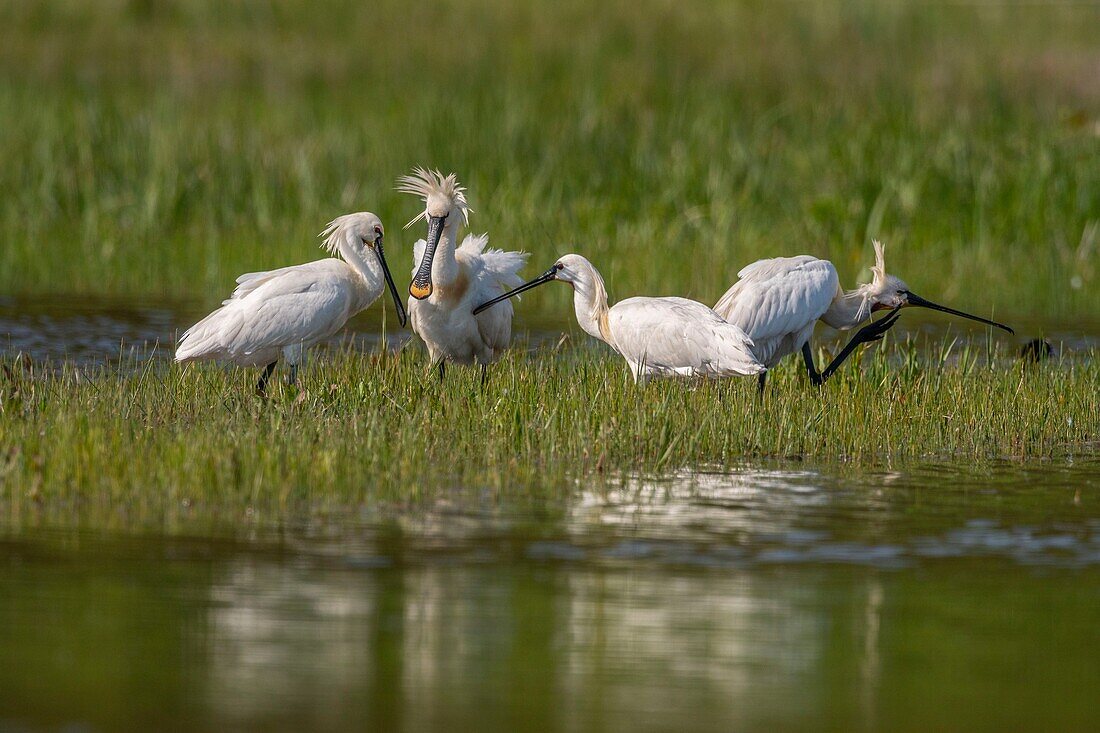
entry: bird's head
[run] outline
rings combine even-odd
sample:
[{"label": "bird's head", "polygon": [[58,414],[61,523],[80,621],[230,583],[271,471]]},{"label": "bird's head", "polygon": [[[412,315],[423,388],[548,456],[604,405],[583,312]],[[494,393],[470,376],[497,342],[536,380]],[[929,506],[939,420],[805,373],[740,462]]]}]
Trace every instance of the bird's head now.
[{"label": "bird's head", "polygon": [[399,322],[402,327],[406,324],[406,313],[389,270],[385,257],[383,245],[384,228],[380,218],[370,212],[360,212],[341,216],[332,221],[320,235],[324,238],[323,247],[331,253],[341,255],[347,260],[355,259],[367,267],[372,260],[377,262],[381,274],[394,300]]},{"label": "bird's head", "polygon": [[1015,333],[1012,329],[1005,325],[928,301],[912,292],[907,284],[899,278],[886,272],[884,261],[884,245],[877,240],[873,240],[876,258],[876,264],[872,267],[873,281],[860,286],[856,291],[864,298],[864,307],[870,311],[891,310],[901,307],[922,307],[947,313],[1001,328],[1009,333]]},{"label": "bird's head", "polygon": [[597,292],[606,298],[602,279],[599,274],[586,258],[577,254],[566,254],[559,258],[547,271],[535,278],[476,307],[473,311],[475,315],[497,303],[518,295],[523,292],[552,281],[564,282],[583,295]]},{"label": "bird's head", "polygon": [[899,278],[886,272],[884,261],[884,245],[877,240],[873,240],[876,262],[872,269],[872,282],[862,285],[860,289],[871,311],[888,310],[907,305],[906,298],[909,291],[908,285]]},{"label": "bird's head", "polygon": [[373,248],[384,238],[384,228],[380,218],[370,212],[359,212],[340,216],[330,222],[320,236],[324,237],[323,247],[333,254],[341,254],[341,244],[345,243],[361,253]]},{"label": "bird's head", "polygon": [[456,233],[460,223],[468,223],[468,215],[472,212],[467,203],[464,187],[460,185],[454,172],[444,177],[440,172],[417,167],[412,173],[398,179],[397,190],[419,196],[426,206],[423,211],[406,224],[406,229],[422,219],[427,221],[426,245],[423,258],[410,286],[410,294],[417,299],[428,298],[432,292],[431,269],[437,246],[444,232]]},{"label": "bird's head", "polygon": [[579,286],[583,288],[591,281],[596,273],[590,262],[584,257],[578,254],[566,254],[559,258],[545,275],[553,275],[552,279],[566,283],[575,289]]}]

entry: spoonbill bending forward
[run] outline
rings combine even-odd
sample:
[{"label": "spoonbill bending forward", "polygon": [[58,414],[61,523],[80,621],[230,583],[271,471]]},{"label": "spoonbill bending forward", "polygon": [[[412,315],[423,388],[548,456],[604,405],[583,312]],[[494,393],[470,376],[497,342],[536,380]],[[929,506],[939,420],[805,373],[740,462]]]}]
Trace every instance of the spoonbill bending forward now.
[{"label": "spoonbill bending forward", "polygon": [[702,303],[678,297],[635,297],[624,300],[609,308],[607,292],[601,275],[587,259],[577,254],[567,254],[561,258],[544,274],[513,290],[478,306],[473,312],[480,313],[496,303],[547,282],[558,280],[570,284],[574,291],[574,306],[579,325],[590,335],[605,342],[626,359],[636,383],[654,376],[722,376],[764,374],[765,366],[753,356],[753,342],[740,327],[729,323]]},{"label": "spoonbill bending forward", "polygon": [[256,391],[262,396],[280,355],[291,365],[289,383],[296,384],[297,368],[307,348],[339,331],[349,318],[367,307],[377,299],[387,284],[393,296],[399,322],[403,327],[406,315],[384,258],[382,223],[375,214],[364,212],[345,215],[333,220],[321,235],[325,238],[323,245],[333,255],[339,254],[343,260],[334,257],[270,271],[244,274],[237,278],[237,288],[221,307],[186,331],[177,345],[175,361],[220,360],[243,366],[265,366]]},{"label": "spoonbill bending forward", "polygon": [[[841,290],[836,270],[831,262],[806,255],[760,260],[738,272],[739,279],[716,304],[714,310],[729,322],[738,325],[754,340],[754,355],[770,368],[800,348],[811,383],[822,385],[859,344],[878,340],[896,323],[901,307],[916,306],[937,310],[991,325],[1013,333],[1008,326],[930,302],[911,292],[907,284],[885,271],[883,245],[875,240],[876,265],[872,268],[873,280],[850,291]],[[809,342],[818,319],[839,330],[848,330],[870,319],[873,311],[890,310],[890,314],[860,330],[820,374],[815,367]],[[763,391],[766,374],[759,375],[759,389]]]},{"label": "spoonbill bending forward", "polygon": [[487,367],[510,342],[513,309],[511,305],[476,316],[473,307],[521,283],[518,272],[526,262],[527,254],[486,248],[488,235],[467,235],[460,247],[456,246],[459,227],[468,221],[469,210],[463,188],[453,173],[445,177],[439,172],[416,168],[413,173],[398,180],[398,190],[424,199],[425,210],[411,221],[406,228],[421,219],[427,219],[427,240],[418,240],[414,246],[414,267],[408,307],[412,330],[422,338],[428,349],[431,362],[438,365],[440,379],[444,377],[446,361],[462,364],[480,363],[484,382]]}]

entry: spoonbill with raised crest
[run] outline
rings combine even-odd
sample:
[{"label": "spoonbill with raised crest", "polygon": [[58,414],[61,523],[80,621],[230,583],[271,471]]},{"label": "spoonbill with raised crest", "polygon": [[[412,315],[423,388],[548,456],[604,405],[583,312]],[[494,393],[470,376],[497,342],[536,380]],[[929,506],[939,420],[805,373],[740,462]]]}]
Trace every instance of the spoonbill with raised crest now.
[{"label": "spoonbill with raised crest", "polygon": [[651,377],[676,376],[725,376],[763,374],[766,368],[753,354],[753,342],[740,327],[727,322],[705,304],[678,297],[632,297],[608,307],[608,295],[601,275],[587,259],[577,253],[563,256],[545,273],[521,286],[479,305],[473,313],[480,314],[496,304],[529,289],[554,280],[567,283],[573,288],[575,313],[579,324],[588,334],[606,343],[625,358],[636,383]]},{"label": "spoonbill with raised crest", "polygon": [[[874,240],[876,263],[872,270],[873,280],[848,291],[841,289],[835,267],[831,262],[807,255],[760,260],[738,272],[739,279],[721,298],[713,309],[724,319],[739,326],[753,339],[755,357],[771,368],[786,356],[800,350],[811,382],[818,386],[829,378],[858,345],[880,339],[897,321],[901,307],[921,307],[941,311],[990,325],[1014,333],[1008,326],[928,301],[914,294],[905,282],[885,272],[883,243]],[[814,364],[810,340],[818,319],[839,330],[848,330],[870,319],[878,310],[891,310],[887,316],[862,328],[820,374]],[[758,377],[760,391],[764,389],[766,372]]]},{"label": "spoonbill with raised crest", "polygon": [[518,273],[529,257],[526,253],[487,249],[488,235],[467,235],[460,247],[456,245],[460,226],[468,222],[469,208],[463,188],[453,172],[447,176],[418,167],[398,180],[398,190],[421,197],[425,205],[424,210],[407,224],[407,228],[423,218],[427,221],[427,238],[414,244],[414,266],[408,308],[411,328],[426,344],[431,362],[438,366],[440,379],[444,376],[446,362],[480,365],[484,382],[487,367],[510,343],[513,312],[511,305],[478,316],[473,309],[477,305],[523,282]]},{"label": "spoonbill with raised crest", "polygon": [[280,356],[290,364],[289,383],[296,384],[298,367],[306,349],[338,332],[351,317],[373,303],[387,285],[392,295],[400,324],[405,325],[406,315],[384,257],[382,223],[374,213],[362,212],[337,217],[322,233],[323,245],[334,257],[269,271],[248,273],[237,278],[237,288],[221,307],[187,330],[180,338],[175,355],[175,361],[219,360],[242,366],[266,366],[256,388],[260,395],[266,394],[266,387]]}]

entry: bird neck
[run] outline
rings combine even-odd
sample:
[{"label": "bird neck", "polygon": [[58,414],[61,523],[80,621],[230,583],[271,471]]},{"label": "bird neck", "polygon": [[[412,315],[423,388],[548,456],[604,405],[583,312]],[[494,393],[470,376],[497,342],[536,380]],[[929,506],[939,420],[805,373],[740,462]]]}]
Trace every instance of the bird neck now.
[{"label": "bird neck", "polygon": [[866,321],[871,316],[871,302],[867,289],[868,285],[862,285],[853,290],[845,291],[838,287],[837,293],[828,309],[821,318],[827,325],[839,330],[848,330]]},{"label": "bird neck", "polygon": [[338,249],[342,258],[349,267],[358,277],[362,299],[368,304],[377,298],[384,286],[384,275],[376,258],[352,246],[347,241],[341,241]]},{"label": "bird neck", "polygon": [[432,263],[432,280],[435,285],[445,287],[455,281],[460,275],[456,257],[457,237],[459,225],[457,216],[451,216],[448,220],[440,237]]},{"label": "bird neck", "polygon": [[614,347],[608,323],[609,306],[606,288],[599,272],[589,264],[587,272],[571,284],[574,290],[574,305],[578,323],[586,333]]}]

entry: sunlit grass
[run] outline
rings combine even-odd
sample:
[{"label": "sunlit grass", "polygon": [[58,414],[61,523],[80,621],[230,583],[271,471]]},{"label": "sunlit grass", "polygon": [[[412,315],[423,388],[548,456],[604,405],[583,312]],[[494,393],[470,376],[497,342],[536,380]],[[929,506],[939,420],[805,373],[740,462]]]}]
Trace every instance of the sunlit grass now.
[{"label": "sunlit grass", "polygon": [[866,359],[862,372],[847,368],[821,391],[810,388],[794,362],[773,372],[765,400],[756,399],[754,379],[691,383],[658,381],[638,389],[618,360],[590,347],[512,353],[493,368],[488,386],[482,390],[476,370],[453,368],[443,387],[418,352],[385,353],[331,352],[302,374],[305,393],[280,385],[266,402],[252,395],[255,370],[166,367],[156,360],[86,373],[65,365],[51,372],[10,359],[3,361],[0,388],[0,506],[11,515],[89,513],[127,523],[196,512],[228,518],[256,511],[271,519],[368,504],[408,504],[462,496],[514,504],[529,496],[542,501],[569,492],[577,479],[637,472],[653,473],[698,465],[720,468],[765,459],[881,464],[932,458],[978,462],[1094,453],[1100,440],[1100,366],[1093,360],[1030,367],[1010,359],[963,351],[945,363],[900,344]]},{"label": "sunlit grass", "polygon": [[[1081,4],[870,2],[534,2],[111,0],[96,2],[0,2],[0,293],[57,293],[221,299],[237,274],[317,258],[316,234],[336,213],[369,208],[385,218],[392,259],[407,261],[414,232],[400,233],[418,203],[391,190],[395,177],[420,163],[457,171],[469,188],[475,231],[488,230],[495,245],[531,250],[533,273],[564,251],[582,251],[605,273],[613,296],[674,293],[713,303],[745,264],[761,257],[806,252],[833,259],[847,284],[866,274],[872,235],[888,241],[888,267],[926,296],[999,319],[1094,316],[1100,309],[1100,91],[1095,73],[1100,6]],[[0,499],[7,513],[86,511],[151,518],[186,511],[283,513],[371,501],[414,502],[462,491],[493,497],[566,491],[577,476],[768,458],[879,462],[938,455],[974,461],[1048,456],[1096,449],[1099,369],[1090,358],[1037,369],[956,352],[948,363],[895,346],[817,392],[807,388],[793,361],[773,375],[767,400],[757,402],[751,380],[634,389],[618,361],[590,348],[506,356],[483,392],[475,376],[457,368],[441,389],[414,350],[397,356],[351,353],[322,358],[305,374],[306,396],[281,389],[266,403],[251,396],[252,372],[123,363],[88,375],[71,365],[25,366],[8,354],[0,384]],[[525,315],[568,313],[566,289],[548,289],[524,302]]]}]

